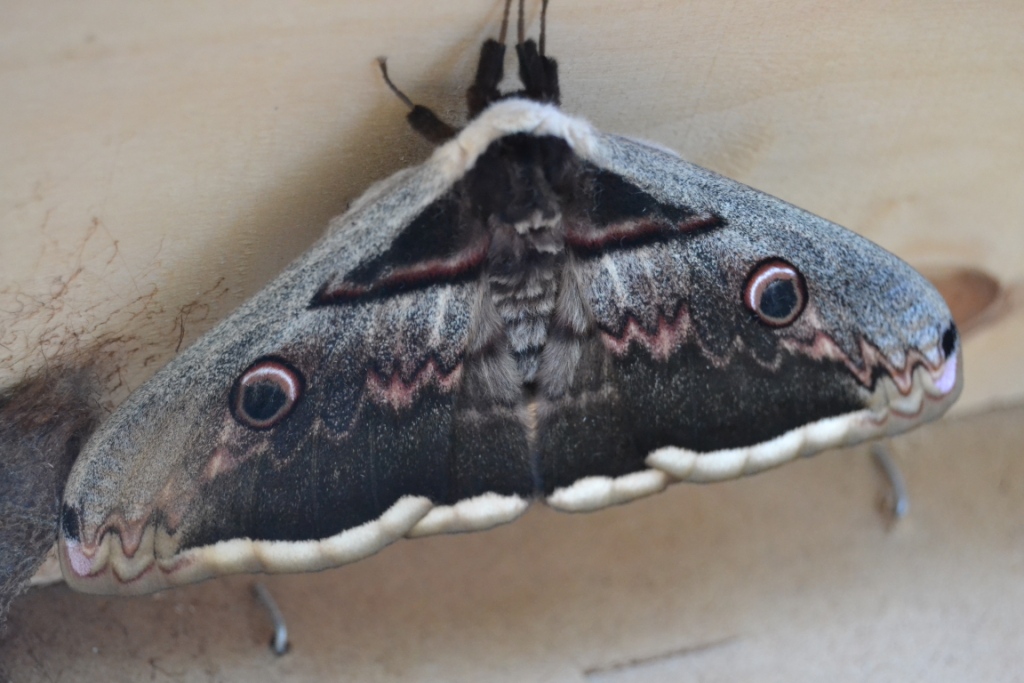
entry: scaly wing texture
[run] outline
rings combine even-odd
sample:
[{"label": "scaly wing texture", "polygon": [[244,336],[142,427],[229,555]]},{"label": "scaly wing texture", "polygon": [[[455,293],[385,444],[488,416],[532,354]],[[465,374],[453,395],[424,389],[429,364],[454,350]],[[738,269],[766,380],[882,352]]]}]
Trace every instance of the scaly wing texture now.
[{"label": "scaly wing texture", "polygon": [[93,435],[75,466],[65,491],[60,556],[68,581],[86,591],[144,592],[234,571],[309,571],[360,559],[400,537],[485,528],[515,518],[536,495],[563,509],[587,510],[651,493],[678,479],[713,480],[748,473],[833,445],[905,428],[942,412],[959,392],[958,342],[944,303],[923,279],[890,254],[833,224],[643,144],[605,135],[550,106],[514,99],[492,106],[423,164],[370,189],[308,254],[143,386]]}]

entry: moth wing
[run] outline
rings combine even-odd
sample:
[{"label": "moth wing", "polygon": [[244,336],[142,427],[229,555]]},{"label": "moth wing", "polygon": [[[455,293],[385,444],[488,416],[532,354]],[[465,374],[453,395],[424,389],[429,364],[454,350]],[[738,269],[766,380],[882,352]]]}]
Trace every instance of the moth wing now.
[{"label": "moth wing", "polygon": [[[83,590],[97,592],[145,592],[221,574],[243,571],[301,571],[333,566],[369,555],[400,536],[489,526],[519,515],[527,503],[513,491],[530,486],[528,476],[507,480],[509,459],[483,437],[499,435],[510,450],[523,438],[507,414],[496,415],[479,406],[476,423],[465,427],[463,362],[470,343],[471,316],[478,299],[476,233],[462,230],[445,197],[463,171],[440,154],[420,166],[400,173],[374,187],[330,227],[325,237],[274,281],[139,388],[93,436],[77,462],[66,487],[62,523],[62,561],[67,579]],[[459,454],[479,455],[480,467],[466,469]],[[417,233],[426,233],[429,244],[410,244]],[[428,239],[448,233],[447,242]]]},{"label": "moth wing", "polygon": [[[577,149],[604,185],[615,185],[622,204],[617,218],[605,207],[590,207],[570,218],[568,233],[575,260],[567,290],[575,289],[589,317],[589,338],[579,347],[580,364],[564,392],[546,405],[541,430],[542,468],[549,504],[568,510],[593,509],[652,493],[677,480],[714,481],[752,473],[802,455],[902,429],[945,410],[953,398],[938,376],[958,371],[943,364],[943,346],[952,328],[948,309],[933,288],[905,263],[854,233],[785,202],[691,164],[668,151],[620,137],[598,134],[595,144]],[[795,321],[782,327],[765,324],[744,300],[758,266],[777,258],[793,265],[805,285],[806,307]],[[889,410],[891,394],[908,394],[898,411]],[[555,367],[565,352],[554,347],[548,361]]]}]

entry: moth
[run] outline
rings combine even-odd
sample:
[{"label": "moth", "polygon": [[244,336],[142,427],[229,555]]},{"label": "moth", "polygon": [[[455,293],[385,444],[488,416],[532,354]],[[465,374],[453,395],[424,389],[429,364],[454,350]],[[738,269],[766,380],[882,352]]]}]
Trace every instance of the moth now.
[{"label": "moth", "polygon": [[58,554],[68,583],[82,591],[141,593],[228,573],[314,571],[368,557],[396,539],[483,529],[514,520],[535,499],[564,511],[590,511],[652,494],[677,481],[712,482],[750,474],[826,448],[899,432],[944,413],[961,391],[959,337],[943,298],[907,264],[851,231],[684,160],[661,147],[606,133],[560,110],[557,62],[534,40],[517,39],[521,91],[501,93],[508,5],[499,39],[484,42],[475,81],[467,92],[469,122],[459,131],[418,105],[409,114],[413,128],[439,144],[427,161],[376,184],[330,225],[325,236],[268,286],[133,393],[95,432],[75,464],[64,493]]}]

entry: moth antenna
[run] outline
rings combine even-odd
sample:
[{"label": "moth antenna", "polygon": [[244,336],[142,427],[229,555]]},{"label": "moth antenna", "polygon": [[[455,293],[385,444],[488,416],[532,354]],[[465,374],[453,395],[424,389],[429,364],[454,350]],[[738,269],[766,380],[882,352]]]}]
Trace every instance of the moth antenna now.
[{"label": "moth antenna", "polygon": [[548,5],[548,0],[542,0],[540,23],[539,42],[539,53],[541,57],[545,57],[546,22],[546,16]]},{"label": "moth antenna", "polygon": [[518,7],[517,43],[521,45],[525,42],[525,12],[524,8],[525,0],[519,0]]},{"label": "moth antenna", "polygon": [[428,107],[416,104],[397,87],[391,80],[388,74],[385,57],[378,57],[378,63],[385,83],[391,90],[410,110],[406,118],[411,127],[430,142],[434,144],[441,144],[455,137],[458,133],[458,129],[444,122]]},{"label": "moth antenna", "polygon": [[392,82],[388,74],[386,60],[387,58],[382,56],[377,59],[383,78],[386,84],[390,89],[404,104],[411,109],[414,109],[416,105]]},{"label": "moth antenna", "polygon": [[503,17],[500,29],[498,41],[499,43],[504,44],[506,39],[512,0],[506,0],[504,8]]}]

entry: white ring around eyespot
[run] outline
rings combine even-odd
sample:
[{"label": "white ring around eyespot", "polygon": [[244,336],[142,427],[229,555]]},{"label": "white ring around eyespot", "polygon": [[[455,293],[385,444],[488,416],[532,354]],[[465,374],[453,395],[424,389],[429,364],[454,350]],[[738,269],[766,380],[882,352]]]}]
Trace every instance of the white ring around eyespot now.
[{"label": "white ring around eyespot", "polygon": [[[781,258],[770,258],[762,261],[754,268],[744,285],[743,300],[747,308],[759,318],[762,323],[774,328],[785,327],[793,323],[802,313],[807,306],[808,292],[802,275],[796,267]],[[797,296],[797,306],[784,318],[775,319],[763,313],[760,308],[761,298],[765,290],[770,287],[772,281],[788,280],[794,286]]]},{"label": "white ring around eyespot", "polygon": [[276,361],[268,360],[249,370],[242,376],[240,383],[243,391],[254,378],[262,378],[266,376],[272,376],[281,380],[287,389],[286,394],[291,402],[297,400],[301,391],[298,380],[292,371]]},{"label": "white ring around eyespot", "polygon": [[759,289],[762,282],[766,279],[772,277],[777,273],[784,273],[790,276],[792,269],[776,265],[770,267],[762,272],[752,281],[747,284],[747,304],[750,309],[755,312],[759,311],[758,303],[755,299],[754,295]]},{"label": "white ring around eyespot", "polygon": [[[271,356],[256,360],[237,380],[232,390],[231,403],[231,412],[237,422],[247,427],[258,430],[270,429],[290,414],[302,396],[304,389],[304,379],[299,371],[291,366],[286,360]],[[285,394],[285,403],[270,419],[258,420],[246,412],[244,405],[246,391],[260,381],[271,382]]]}]

